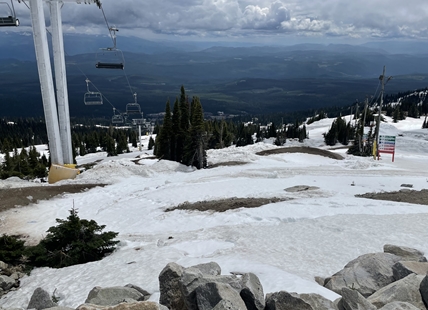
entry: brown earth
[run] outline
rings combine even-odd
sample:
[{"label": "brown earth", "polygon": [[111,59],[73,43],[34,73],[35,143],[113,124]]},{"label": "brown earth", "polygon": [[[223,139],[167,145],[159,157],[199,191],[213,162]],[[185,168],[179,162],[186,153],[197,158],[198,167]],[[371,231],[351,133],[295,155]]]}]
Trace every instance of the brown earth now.
[{"label": "brown earth", "polygon": [[255,154],[260,155],[262,156],[274,154],[291,153],[302,153],[314,155],[318,155],[330,158],[339,160],[343,160],[344,158],[339,154],[326,150],[310,147],[287,147],[283,148],[279,148],[268,150],[262,151]]},{"label": "brown earth", "polygon": [[360,195],[356,195],[356,197],[359,197],[380,200],[386,200],[391,201],[411,203],[415,204],[428,205],[428,189],[424,189],[420,191],[405,189],[401,189],[403,190],[392,192],[368,193]]},{"label": "brown earth", "polygon": [[61,185],[25,187],[18,188],[14,188],[0,189],[0,212],[7,210],[16,206],[26,206],[32,203],[35,203],[41,200],[47,200],[58,195],[66,193],[77,193],[82,192],[97,186],[106,186],[102,184],[67,184],[65,185]]},{"label": "brown earth", "polygon": [[[25,206],[41,200],[46,200],[58,195],[66,193],[77,193],[82,192],[97,186],[106,186],[101,184],[66,184],[68,185],[50,186],[41,186],[17,188],[0,189],[0,212],[7,210],[16,206]],[[177,209],[184,210],[195,210],[204,211],[211,210],[217,212],[223,212],[227,210],[239,208],[243,207],[248,208],[254,208],[266,204],[274,202],[284,201],[284,199],[275,197],[271,198],[234,198],[211,201],[205,201],[193,203],[185,203],[175,207],[169,208],[164,211],[172,211]],[[404,189],[396,192],[368,193],[356,196],[359,197],[373,199],[394,201],[428,205],[428,190],[417,191],[408,189]],[[325,150],[309,147],[288,147],[284,148],[279,148],[258,152],[257,155],[266,156],[266,155],[286,153],[303,153],[323,156],[339,160],[344,158],[341,155]],[[242,162],[227,162],[223,163],[219,163],[210,167],[211,168],[219,166],[237,165],[246,164]]]}]

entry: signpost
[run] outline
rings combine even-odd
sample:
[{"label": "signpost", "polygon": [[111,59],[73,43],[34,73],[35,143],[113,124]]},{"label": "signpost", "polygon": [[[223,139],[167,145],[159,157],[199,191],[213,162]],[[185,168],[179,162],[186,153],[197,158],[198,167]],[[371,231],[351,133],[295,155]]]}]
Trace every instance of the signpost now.
[{"label": "signpost", "polygon": [[381,135],[379,138],[379,143],[378,154],[378,159],[379,161],[380,153],[383,153],[392,154],[392,162],[394,162],[395,150],[395,145],[396,137],[394,136],[389,136]]}]

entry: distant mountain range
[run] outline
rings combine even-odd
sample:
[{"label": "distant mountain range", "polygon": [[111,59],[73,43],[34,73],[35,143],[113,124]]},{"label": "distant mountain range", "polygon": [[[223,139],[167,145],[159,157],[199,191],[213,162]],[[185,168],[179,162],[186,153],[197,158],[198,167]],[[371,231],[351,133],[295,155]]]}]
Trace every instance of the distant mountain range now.
[{"label": "distant mountain range", "polygon": [[[378,85],[378,78],[385,64],[388,74],[394,77],[387,85],[386,91],[392,93],[427,87],[428,67],[428,47],[418,42],[410,42],[399,44],[395,42],[369,43],[362,45],[343,45],[302,44],[290,46],[228,46],[224,43],[192,42],[154,42],[137,38],[118,37],[118,46],[123,52],[125,63],[125,71],[95,69],[95,62],[109,56],[122,62],[122,54],[105,55],[99,48],[112,46],[112,40],[108,36],[64,35],[71,115],[93,117],[111,117],[113,107],[122,111],[127,103],[133,101],[132,92],[138,92],[138,99],[145,114],[163,111],[167,99],[174,101],[179,92],[180,86],[184,85],[189,96],[199,96],[205,110],[214,113],[220,110],[226,113],[269,113],[277,111],[291,111],[331,106],[347,105],[374,93]],[[0,32],[0,116],[8,115],[23,116],[42,115],[41,97],[31,33],[12,33]],[[83,105],[83,95],[86,91],[86,76],[90,79],[99,91],[108,99],[103,106],[91,107]]]}]

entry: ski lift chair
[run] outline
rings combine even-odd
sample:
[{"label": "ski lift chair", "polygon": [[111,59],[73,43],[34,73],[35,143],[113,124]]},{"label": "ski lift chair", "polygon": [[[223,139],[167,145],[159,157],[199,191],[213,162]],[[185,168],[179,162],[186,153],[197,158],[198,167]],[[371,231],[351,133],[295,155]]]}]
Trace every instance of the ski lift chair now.
[{"label": "ski lift chair", "polygon": [[84,95],[84,104],[87,105],[102,105],[103,103],[103,97],[101,93],[99,92],[94,92],[89,90],[89,84],[90,80],[86,79],[87,87],[87,91]]},{"label": "ski lift chair", "polygon": [[104,52],[97,53],[97,62],[95,67],[99,69],[118,69],[123,70],[125,61],[122,51],[116,48],[116,32],[119,31],[116,27],[109,28],[111,36],[113,40],[113,47],[104,48],[100,49]]},{"label": "ski lift chair", "polygon": [[124,119],[122,115],[120,114],[116,114],[116,110],[114,107],[113,112],[114,110],[114,115],[112,117],[112,124],[122,124],[124,123]]},{"label": "ski lift chair", "polygon": [[140,106],[137,102],[137,94],[135,93],[133,94],[134,98],[134,103],[128,103],[126,106],[126,113],[127,115],[134,114],[134,115],[137,114],[142,115],[141,111],[141,107]]},{"label": "ski lift chair", "polygon": [[11,13],[11,15],[7,16],[0,16],[0,27],[11,27],[9,26],[15,27],[19,26],[19,19],[16,18],[16,14],[14,8],[12,0],[11,1],[12,7],[10,6],[9,5],[7,2],[1,1],[0,4],[5,4],[8,8]]}]

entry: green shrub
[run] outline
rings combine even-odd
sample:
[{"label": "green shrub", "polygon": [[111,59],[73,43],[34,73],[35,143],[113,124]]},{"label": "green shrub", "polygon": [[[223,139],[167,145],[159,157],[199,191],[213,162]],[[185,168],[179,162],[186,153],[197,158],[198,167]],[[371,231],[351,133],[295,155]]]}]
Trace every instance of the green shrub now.
[{"label": "green shrub", "polygon": [[20,260],[23,255],[25,250],[24,241],[19,240],[18,236],[11,236],[4,234],[0,237],[0,260],[8,264],[15,265],[19,264]]},{"label": "green shrub", "polygon": [[80,219],[77,214],[77,209],[70,209],[70,214],[66,220],[56,219],[56,222],[60,224],[49,228],[47,236],[36,246],[31,248],[29,252],[30,263],[37,267],[46,266],[58,268],[100,260],[106,255],[111,253],[115,250],[115,246],[119,241],[112,240],[119,234],[115,232],[101,232],[105,227],[105,225],[98,225],[95,221],[91,220]]}]

